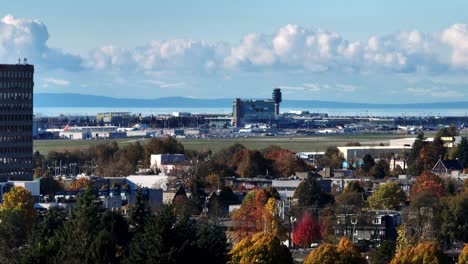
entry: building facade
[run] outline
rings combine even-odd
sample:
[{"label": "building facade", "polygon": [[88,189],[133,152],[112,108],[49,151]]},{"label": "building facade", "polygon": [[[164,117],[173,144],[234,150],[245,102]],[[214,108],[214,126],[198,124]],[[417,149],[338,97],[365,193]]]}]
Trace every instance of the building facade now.
[{"label": "building facade", "polygon": [[274,122],[277,118],[279,114],[279,106],[282,100],[282,95],[280,89],[276,87],[272,94],[272,99],[264,100],[243,100],[238,98],[234,99],[233,104],[233,110],[232,125],[235,127],[241,127],[249,123],[270,123]]},{"label": "building facade", "polygon": [[12,65],[0,64],[0,181],[13,180],[32,180],[33,172],[32,156],[33,152],[33,135],[32,131],[33,121],[33,89],[34,83],[33,79],[34,71],[34,65],[20,64]]}]

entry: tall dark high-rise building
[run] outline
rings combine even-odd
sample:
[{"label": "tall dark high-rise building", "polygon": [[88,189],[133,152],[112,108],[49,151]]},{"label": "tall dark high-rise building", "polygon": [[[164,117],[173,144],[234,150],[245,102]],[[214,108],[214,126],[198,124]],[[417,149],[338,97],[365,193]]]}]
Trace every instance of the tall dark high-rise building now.
[{"label": "tall dark high-rise building", "polygon": [[34,66],[25,63],[12,65],[0,64],[0,181],[13,180],[32,180],[33,174],[33,166],[32,162],[33,148],[33,137],[32,133],[33,113],[33,89],[34,83],[33,79],[34,71]]}]

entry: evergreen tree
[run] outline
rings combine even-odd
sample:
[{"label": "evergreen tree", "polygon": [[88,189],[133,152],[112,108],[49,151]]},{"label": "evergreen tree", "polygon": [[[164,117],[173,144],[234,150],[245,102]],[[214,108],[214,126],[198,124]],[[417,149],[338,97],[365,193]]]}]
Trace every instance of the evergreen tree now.
[{"label": "evergreen tree", "polygon": [[138,188],[137,190],[135,203],[131,206],[129,212],[128,216],[128,220],[131,230],[133,233],[140,232],[144,229],[144,226],[147,219],[149,213],[146,205],[144,201],[143,202],[142,192],[141,188]]},{"label": "evergreen tree", "polygon": [[96,198],[92,191],[91,187],[88,187],[83,194],[79,196],[75,207],[70,213],[66,222],[59,232],[58,236],[60,247],[56,258],[56,262],[61,263],[79,264],[84,263],[93,263],[89,249],[95,238],[98,231],[99,221],[98,212],[99,214],[99,206],[95,201]]}]

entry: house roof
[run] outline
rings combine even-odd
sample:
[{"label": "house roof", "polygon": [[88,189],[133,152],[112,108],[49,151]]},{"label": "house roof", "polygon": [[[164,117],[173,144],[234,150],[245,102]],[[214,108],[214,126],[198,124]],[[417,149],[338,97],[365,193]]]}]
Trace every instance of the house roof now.
[{"label": "house roof", "polygon": [[442,160],[443,163],[446,168],[450,170],[462,170],[464,169],[463,166],[459,160],[455,159],[453,160]]},{"label": "house roof", "polygon": [[434,170],[437,170],[442,168],[440,167],[444,167],[445,170],[463,170],[464,168],[460,161],[456,159],[448,160],[443,160],[439,159],[439,160],[434,167],[433,171]]}]

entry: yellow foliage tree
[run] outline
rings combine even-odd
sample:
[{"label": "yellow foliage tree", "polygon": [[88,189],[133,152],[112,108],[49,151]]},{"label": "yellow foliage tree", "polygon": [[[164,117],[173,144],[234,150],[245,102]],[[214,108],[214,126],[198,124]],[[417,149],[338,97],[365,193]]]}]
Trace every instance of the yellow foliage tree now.
[{"label": "yellow foliage tree", "polygon": [[465,244],[463,249],[461,253],[458,258],[458,264],[468,264],[468,244]]},{"label": "yellow foliage tree", "polygon": [[443,252],[435,243],[431,242],[423,242],[425,243],[420,243],[415,247],[408,247],[404,249],[397,253],[390,263],[391,264],[440,264],[447,263],[447,259],[445,254]]},{"label": "yellow foliage tree", "polygon": [[266,264],[292,264],[293,262],[291,254],[289,250],[286,246],[282,245],[279,239],[263,232],[259,232],[253,236],[245,238],[235,245],[229,254],[231,257],[231,264],[238,264],[262,263]]},{"label": "yellow foliage tree", "polygon": [[324,243],[314,250],[308,255],[307,256],[304,261],[304,264],[334,264],[338,262],[339,258],[337,251],[337,247],[334,245],[328,243]]},{"label": "yellow foliage tree", "polygon": [[269,198],[266,204],[265,205],[265,210],[263,216],[264,216],[265,228],[264,232],[268,233],[269,234],[282,240],[286,239],[286,231],[279,215],[279,210],[277,204],[277,200],[274,198]]},{"label": "yellow foliage tree", "polygon": [[327,243],[322,244],[316,249],[311,252],[304,260],[304,264],[333,264],[337,263],[358,264],[363,264],[367,263],[365,259],[361,256],[359,251],[352,243],[348,238],[344,237],[339,240],[338,245],[334,245]]},{"label": "yellow foliage tree", "polygon": [[211,173],[207,175],[207,180],[211,187],[216,189],[220,189],[221,184],[222,185],[221,181],[221,177],[216,173]]},{"label": "yellow foliage tree", "polygon": [[27,223],[29,227],[32,227],[36,217],[36,212],[34,208],[34,199],[29,191],[24,188],[19,186],[15,186],[7,193],[3,197],[3,202],[1,205],[1,211],[3,212],[14,211],[23,215],[24,219]]}]

